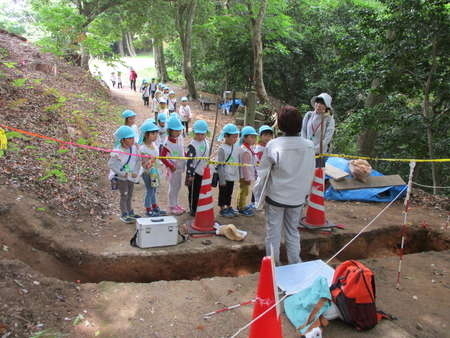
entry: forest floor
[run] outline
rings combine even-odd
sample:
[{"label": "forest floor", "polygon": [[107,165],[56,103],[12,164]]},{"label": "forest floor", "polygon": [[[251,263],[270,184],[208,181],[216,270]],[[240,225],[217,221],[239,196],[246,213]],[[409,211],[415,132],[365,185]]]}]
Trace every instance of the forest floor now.
[{"label": "forest floor", "polygon": [[[244,242],[232,242],[222,237],[194,238],[176,246],[143,250],[131,247],[128,242],[134,232],[134,225],[125,225],[118,220],[118,195],[111,192],[106,177],[106,155],[89,151],[78,154],[70,150],[69,157],[59,160],[53,144],[37,140],[15,140],[20,149],[0,158],[0,300],[0,337],[228,337],[251,319],[252,306],[244,307],[203,320],[202,314],[254,298],[257,283],[259,263],[264,253],[264,214],[260,212],[253,218],[236,217],[232,221],[238,228],[249,232]],[[360,333],[334,320],[324,332],[324,337],[448,337],[449,307],[450,269],[448,215],[448,200],[436,198],[414,189],[408,219],[408,234],[400,290],[395,289],[399,242],[404,208],[401,201],[395,203],[357,240],[331,263],[336,264],[345,259],[360,259],[375,272],[377,287],[377,306],[399,318],[395,322],[384,321],[371,331]],[[108,147],[111,133],[121,121],[110,113],[129,107],[138,113],[138,123],[152,116],[138,94],[129,90],[126,83],[124,89],[111,89],[111,98],[87,75],[82,75],[83,81],[75,83],[80,77],[78,68],[61,65],[57,82],[51,73],[43,75],[27,65],[11,69],[2,64],[0,70],[7,75],[0,108],[0,122],[60,138],[67,134],[67,114],[91,109],[92,113],[83,116],[86,125],[77,120],[70,124],[83,139],[100,138],[96,145]],[[346,227],[331,234],[302,233],[302,255],[304,259],[328,259],[374,217],[381,211],[385,204],[326,201],[327,218]],[[34,47],[0,34],[0,47],[9,50],[8,62],[17,62],[28,56],[30,65],[37,62]],[[65,172],[70,181],[77,181],[78,185],[58,181],[56,177],[39,180],[49,168],[33,158],[46,153],[54,154],[45,162],[70,164]],[[48,112],[43,104],[66,97],[70,103],[74,94],[90,99],[78,106],[51,116],[56,123],[41,118]],[[197,102],[191,102],[195,119],[203,118],[213,127],[216,108],[203,112]],[[136,185],[134,197],[135,210],[142,213],[143,183]],[[19,78],[38,79],[33,83],[36,88],[28,89],[15,86]],[[162,208],[167,206],[167,187],[163,181],[159,196]],[[293,328],[283,315],[284,336],[296,336]],[[218,130],[226,123],[233,121],[231,116],[219,115]],[[187,189],[183,187],[179,197],[187,207]],[[179,225],[191,221],[191,217],[185,215],[177,217]],[[179,98],[187,93],[183,88],[172,84]],[[54,64],[54,59],[41,56],[39,63]],[[25,89],[35,91],[33,98],[28,98]],[[57,89],[48,99],[51,84]],[[79,167],[92,169],[87,175]],[[230,220],[217,217],[218,222],[225,223]],[[90,96],[95,88],[98,96]],[[37,119],[30,121],[30,113]],[[217,188],[213,192],[216,201]]]}]

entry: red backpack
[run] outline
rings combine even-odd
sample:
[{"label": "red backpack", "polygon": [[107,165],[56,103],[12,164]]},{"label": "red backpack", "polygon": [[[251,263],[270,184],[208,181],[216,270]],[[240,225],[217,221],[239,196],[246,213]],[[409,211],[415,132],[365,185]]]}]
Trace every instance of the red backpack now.
[{"label": "red backpack", "polygon": [[353,260],[349,260],[344,262],[337,267],[334,273],[333,280],[330,290],[334,301],[341,313],[343,321],[353,326],[358,330],[367,330],[372,328],[383,318],[393,319],[392,317],[380,311],[376,310],[375,300],[376,296],[375,283],[373,272],[361,263]]}]

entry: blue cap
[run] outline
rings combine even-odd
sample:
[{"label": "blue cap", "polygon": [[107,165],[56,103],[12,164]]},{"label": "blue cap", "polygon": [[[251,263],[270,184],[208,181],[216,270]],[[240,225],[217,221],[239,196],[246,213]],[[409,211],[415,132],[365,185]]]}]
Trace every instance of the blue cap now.
[{"label": "blue cap", "polygon": [[115,142],[115,146],[117,146],[119,145],[121,140],[124,139],[129,138],[133,138],[135,137],[135,133],[133,129],[131,127],[127,126],[121,126],[114,132]]},{"label": "blue cap", "polygon": [[181,120],[181,119],[180,115],[176,112],[173,112],[169,114],[169,118],[171,117],[175,117],[180,120]]},{"label": "blue cap", "polygon": [[242,145],[244,137],[248,135],[258,135],[258,134],[254,128],[250,126],[246,126],[242,128],[241,133],[240,142]]},{"label": "blue cap", "polygon": [[122,117],[125,118],[136,116],[136,113],[133,111],[128,109],[122,112]]},{"label": "blue cap", "polygon": [[269,127],[271,126],[266,125],[262,125],[259,129],[258,133],[260,136],[262,132],[267,131],[271,131],[273,134],[273,128]]},{"label": "blue cap", "polygon": [[159,127],[151,121],[149,121],[150,119],[140,126],[140,133],[139,144],[142,144],[146,132],[159,131]]},{"label": "blue cap", "polygon": [[208,125],[206,121],[204,120],[197,120],[193,125],[193,131],[194,133],[205,134],[208,132]]},{"label": "blue cap", "polygon": [[167,115],[164,113],[159,113],[157,118],[158,122],[166,122],[167,118]]},{"label": "blue cap", "polygon": [[184,129],[184,128],[181,122],[177,117],[173,116],[169,118],[167,122],[167,129],[175,130],[180,131]]},{"label": "blue cap", "polygon": [[220,141],[224,139],[225,134],[239,134],[239,129],[234,124],[230,123],[228,124],[226,124],[223,128],[220,135],[219,134],[218,140]]}]

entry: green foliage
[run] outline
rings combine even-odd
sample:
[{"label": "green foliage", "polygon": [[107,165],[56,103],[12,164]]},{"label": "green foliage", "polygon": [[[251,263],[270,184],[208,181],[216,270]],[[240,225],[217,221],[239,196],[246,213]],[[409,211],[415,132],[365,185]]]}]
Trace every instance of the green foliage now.
[{"label": "green foliage", "polygon": [[7,131],[5,134],[8,140],[17,139],[30,140],[30,138],[24,134],[14,131]]},{"label": "green foliage", "polygon": [[0,62],[2,64],[6,67],[12,69],[10,68],[14,68],[17,63],[15,62],[11,62],[4,61]]},{"label": "green foliage", "polygon": [[39,180],[42,181],[48,180],[49,178],[54,177],[58,180],[59,183],[67,183],[68,181],[67,177],[64,171],[60,169],[49,169],[51,170],[47,170],[44,174],[44,176],[40,177]]},{"label": "green foliage", "polygon": [[19,79],[15,79],[12,81],[12,85],[16,87],[24,87],[26,85],[27,79],[23,78],[17,78]]}]

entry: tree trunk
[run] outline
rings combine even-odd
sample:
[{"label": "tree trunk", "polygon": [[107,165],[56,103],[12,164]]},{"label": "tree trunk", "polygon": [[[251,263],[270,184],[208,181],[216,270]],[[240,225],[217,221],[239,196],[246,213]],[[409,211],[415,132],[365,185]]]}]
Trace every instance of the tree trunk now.
[{"label": "tree trunk", "polygon": [[163,46],[163,42],[161,38],[154,38],[153,41],[153,53],[155,62],[155,66],[157,71],[157,75],[160,81],[163,82],[167,82],[170,80],[168,75],[167,70],[165,63],[164,51]]},{"label": "tree trunk", "polygon": [[129,32],[125,32],[124,34],[123,32],[123,38],[122,40],[124,44],[124,47],[125,55],[130,56],[136,56],[136,55],[132,42],[132,37],[130,33]]},{"label": "tree trunk", "polygon": [[263,0],[258,2],[260,6],[259,8],[258,15],[255,17],[252,6],[252,1],[247,1],[247,7],[249,11],[250,23],[251,36],[251,40],[253,55],[253,80],[256,92],[259,100],[263,103],[268,101],[268,96],[265,87],[263,76],[263,56],[262,33],[262,24],[264,19],[267,6],[267,0]]},{"label": "tree trunk", "polygon": [[122,39],[118,41],[118,51],[120,56],[123,57],[125,56],[124,50],[123,39]]},{"label": "tree trunk", "polygon": [[89,61],[90,57],[89,53],[86,49],[85,47],[81,46],[81,60],[80,64],[81,68],[86,69],[84,70],[89,70]]},{"label": "tree trunk", "polygon": [[197,0],[184,0],[179,2],[176,14],[176,25],[180,38],[183,55],[183,71],[189,95],[192,99],[196,99],[198,96],[192,69],[192,27],[195,15],[195,12],[197,4]]},{"label": "tree trunk", "polygon": [[[361,155],[369,156],[373,155],[374,148],[377,136],[377,131],[371,126],[367,126],[366,130],[362,130],[358,137],[358,150]],[[365,103],[365,108],[370,108],[375,106],[385,101],[387,95],[377,93],[379,88],[380,88],[381,84],[379,79],[374,79],[372,82],[370,91]]]},{"label": "tree trunk", "polygon": [[[427,125],[426,129],[427,133],[427,137],[428,153],[430,159],[433,159],[433,147],[431,123],[430,97],[430,93],[432,78],[436,70],[437,64],[436,60],[437,48],[437,41],[436,36],[432,42],[431,66],[424,89],[423,114],[426,120],[430,121]],[[433,194],[437,194],[436,185],[437,187],[437,180],[435,164],[434,162],[431,162],[431,167],[433,187]]]},{"label": "tree trunk", "polygon": [[127,32],[125,34],[127,38],[127,46],[129,53],[130,56],[135,57],[136,55],[136,53],[133,44],[133,38],[131,33]]}]

